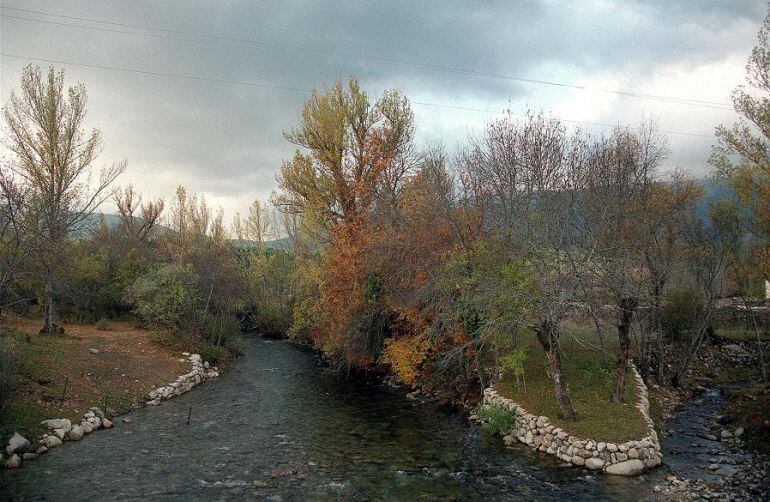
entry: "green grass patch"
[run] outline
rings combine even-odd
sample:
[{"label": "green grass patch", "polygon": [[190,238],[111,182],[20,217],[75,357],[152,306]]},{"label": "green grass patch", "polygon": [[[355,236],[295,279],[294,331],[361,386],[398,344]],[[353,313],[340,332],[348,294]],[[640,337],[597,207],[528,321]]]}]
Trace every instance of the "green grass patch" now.
[{"label": "green grass patch", "polygon": [[506,376],[494,386],[497,392],[519,404],[530,413],[547,416],[558,427],[579,438],[619,442],[640,439],[647,435],[647,428],[641,413],[635,406],[638,401],[636,385],[630,370],[628,374],[623,404],[612,403],[611,398],[614,382],[614,353],[609,349],[606,363],[595,350],[568,342],[566,336],[562,345],[564,355],[564,378],[568,394],[579,417],[576,422],[564,419],[556,402],[553,383],[547,374],[547,365],[541,349],[532,341],[525,348],[527,356],[524,362],[524,373],[525,385],[518,385],[512,377]]},{"label": "green grass patch", "polygon": [[[715,330],[715,334],[720,337],[726,339],[738,342],[755,341],[757,340],[757,333],[752,329],[747,329],[739,327],[725,328],[727,327],[720,327]],[[764,326],[759,326],[759,339],[765,341],[770,340],[770,335]]]},{"label": "green grass patch", "polygon": [[476,410],[476,414],[481,421],[484,429],[503,436],[510,433],[515,423],[515,413],[497,406],[479,406]]},{"label": "green grass patch", "polygon": [[5,445],[7,440],[16,431],[29,440],[34,443],[36,439],[42,435],[46,431],[44,427],[40,425],[40,422],[52,418],[44,408],[33,404],[23,402],[23,399],[11,399],[7,406],[0,413],[0,437]]}]

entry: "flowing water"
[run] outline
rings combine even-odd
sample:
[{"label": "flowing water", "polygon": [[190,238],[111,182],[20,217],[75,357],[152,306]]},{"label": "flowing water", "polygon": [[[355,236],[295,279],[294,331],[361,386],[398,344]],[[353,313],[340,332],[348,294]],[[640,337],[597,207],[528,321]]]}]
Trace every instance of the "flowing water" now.
[{"label": "flowing water", "polygon": [[[131,424],[117,418],[114,430],[96,432],[82,441],[64,445],[17,469],[0,472],[0,500],[75,500],[178,499],[191,500],[224,500],[276,496],[284,500],[372,499],[376,500],[451,499],[525,500],[540,499],[637,499],[650,493],[651,477],[619,478],[562,466],[553,457],[540,455],[523,446],[505,449],[500,438],[490,435],[460,415],[417,404],[392,391],[353,382],[343,382],[321,370],[313,354],[282,342],[245,337],[245,353],[225,375],[161,406],[145,408],[131,413]],[[657,480],[664,475],[662,471],[650,475]],[[185,424],[192,406],[191,425]]]}]

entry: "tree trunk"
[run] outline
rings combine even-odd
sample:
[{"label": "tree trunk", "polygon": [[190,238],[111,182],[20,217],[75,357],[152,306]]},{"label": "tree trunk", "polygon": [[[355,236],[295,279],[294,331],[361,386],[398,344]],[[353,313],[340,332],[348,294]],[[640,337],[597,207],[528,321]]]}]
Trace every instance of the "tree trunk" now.
[{"label": "tree trunk", "polygon": [[764,352],[757,322],[752,306],[746,297],[744,297],[744,303],[747,313],[751,320],[757,343],[762,381],[767,382],[768,381],[767,370],[765,363]]},{"label": "tree trunk", "polygon": [[44,334],[52,334],[56,331],[53,319],[53,297],[52,276],[50,272],[48,272],[45,277],[44,300],[44,325],[41,331]]},{"label": "tree trunk", "polygon": [[616,377],[612,397],[612,401],[616,403],[622,403],[625,391],[627,368],[629,356],[630,340],[629,335],[633,316],[637,303],[636,299],[630,298],[623,298],[620,303],[621,314],[618,326],[618,334],[619,344],[617,361],[616,366]]},{"label": "tree trunk", "polygon": [[551,321],[543,321],[536,331],[538,340],[545,353],[548,364],[548,373],[553,382],[557,401],[564,417],[569,420],[577,420],[577,415],[566,392],[563,381],[563,372],[561,358],[556,342],[556,328]]},{"label": "tree trunk", "polygon": [[682,381],[700,346],[704,338],[707,334],[710,336],[714,334],[714,331],[710,324],[703,324],[692,340],[689,348],[679,368],[676,373],[672,378],[672,386],[678,388],[682,386]]}]

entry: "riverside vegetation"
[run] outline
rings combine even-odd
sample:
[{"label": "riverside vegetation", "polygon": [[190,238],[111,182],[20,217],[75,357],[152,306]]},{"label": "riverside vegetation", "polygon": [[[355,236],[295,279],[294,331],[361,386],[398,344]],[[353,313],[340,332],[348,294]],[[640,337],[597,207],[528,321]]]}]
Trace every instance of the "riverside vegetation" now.
[{"label": "riverside vegetation", "polygon": [[[97,187],[87,185],[84,178],[100,149],[101,136],[83,132],[86,98],[82,84],[64,92],[64,74],[27,67],[21,85],[4,109],[6,146],[16,155],[2,166],[2,279],[0,291],[5,313],[42,317],[42,334],[30,339],[11,327],[2,337],[3,404],[13,403],[29,374],[20,373],[28,343],[52,350],[67,333],[57,318],[106,325],[119,318],[157,332],[155,344],[181,344],[208,360],[221,361],[240,351],[232,336],[242,329],[254,329],[314,347],[342,374],[377,373],[443,402],[474,406],[490,385],[539,417],[544,415],[570,433],[624,440],[644,432],[645,422],[633,407],[638,397],[628,369],[632,359],[651,391],[652,417],[662,423],[668,411],[664,405],[686,397],[707,376],[700,365],[714,347],[734,344],[748,355],[741,376],[751,381],[751,403],[767,403],[768,315],[764,286],[770,277],[770,92],[769,16],[747,65],[751,92],[739,88],[732,97],[741,122],[716,129],[718,142],[708,163],[715,169],[708,183],[693,180],[684,171],[661,172],[669,147],[654,122],[616,129],[600,137],[569,129],[555,117],[533,111],[521,119],[505,112],[453,156],[438,146],[418,149],[409,99],[394,89],[373,100],[354,77],[311,92],[297,127],[284,135],[298,150],[280,166],[279,186],[269,205],[256,200],[247,218],[236,217],[228,228],[202,197],[179,188],[168,204],[161,200],[144,202],[134,188],[112,186],[126,163],[117,163],[103,171]],[[737,418],[759,449],[767,445],[770,429],[766,414],[751,412]],[[112,196],[120,214],[98,217],[94,210]],[[283,247],[267,241],[281,234]]]}]

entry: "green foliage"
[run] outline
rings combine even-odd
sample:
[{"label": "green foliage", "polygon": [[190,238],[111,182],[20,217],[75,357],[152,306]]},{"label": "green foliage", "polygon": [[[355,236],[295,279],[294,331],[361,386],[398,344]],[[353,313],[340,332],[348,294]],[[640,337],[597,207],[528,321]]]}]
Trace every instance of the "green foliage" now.
[{"label": "green foliage", "polygon": [[202,303],[201,295],[198,289],[198,278],[190,265],[170,264],[163,264],[158,266],[152,271],[142,275],[126,290],[125,297],[128,303],[134,306],[134,312],[146,325],[175,331],[179,331],[189,327],[196,319]]},{"label": "green foliage", "polygon": [[673,339],[679,339],[688,331],[694,328],[696,313],[700,311],[701,300],[697,296],[692,288],[683,287],[679,287],[674,289],[668,294],[664,304],[661,319],[664,332]]},{"label": "green foliage", "polygon": [[515,413],[496,406],[479,406],[476,410],[476,414],[480,419],[484,428],[489,431],[504,436],[509,434],[513,428],[515,423]]},{"label": "green foliage", "polygon": [[293,254],[285,251],[266,248],[260,248],[249,250],[242,250],[247,269],[246,274],[248,304],[246,310],[247,317],[253,327],[266,334],[273,335],[286,333],[292,323],[292,315],[294,308],[294,289],[293,278],[295,263]]},{"label": "green foliage", "polygon": [[202,335],[204,340],[213,345],[220,347],[228,346],[230,341],[236,337],[240,333],[241,329],[240,322],[236,317],[228,315],[218,315],[210,314],[205,317]]},{"label": "green foliage", "polygon": [[2,411],[10,400],[12,389],[12,380],[14,371],[15,361],[14,351],[12,342],[7,336],[0,336],[0,411]]},{"label": "green foliage", "polygon": [[524,350],[518,347],[516,347],[500,359],[500,365],[503,371],[508,374],[517,379],[524,376],[525,370],[525,366],[526,354]]},{"label": "green foliage", "polygon": [[309,343],[310,339],[309,331],[313,322],[313,307],[315,302],[309,298],[295,304],[292,317],[292,322],[287,331],[287,337],[294,342],[304,344]]},{"label": "green foliage", "polygon": [[109,319],[105,317],[101,317],[96,323],[96,329],[101,331],[105,331],[109,330]]}]

